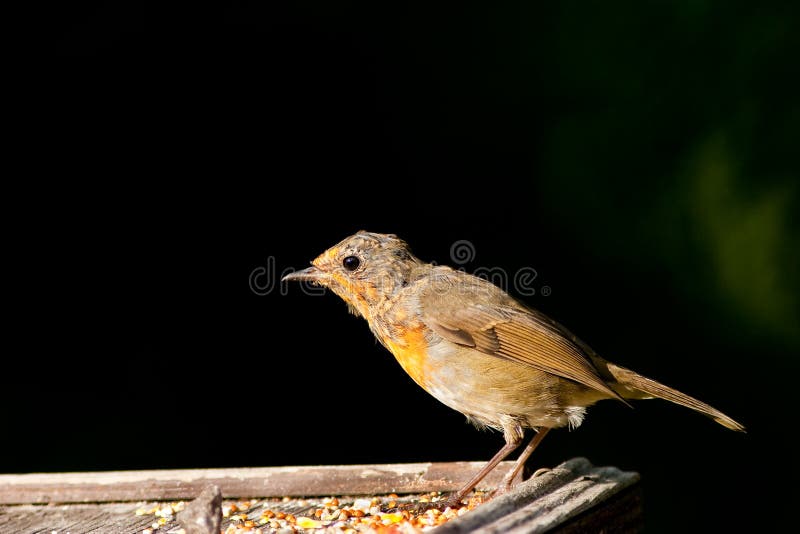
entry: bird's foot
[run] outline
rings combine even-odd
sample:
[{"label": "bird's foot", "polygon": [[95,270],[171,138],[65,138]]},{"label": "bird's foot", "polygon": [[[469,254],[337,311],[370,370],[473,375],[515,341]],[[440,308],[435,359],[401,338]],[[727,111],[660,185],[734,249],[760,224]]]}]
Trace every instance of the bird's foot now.
[{"label": "bird's foot", "polygon": [[[500,496],[510,492],[521,480],[503,480],[494,491],[490,494],[490,498],[493,499]],[[539,476],[551,470],[548,468],[540,468],[533,473],[530,477],[531,479]]]},{"label": "bird's foot", "polygon": [[437,510],[444,513],[448,509],[457,511],[463,508],[471,509],[488,500],[489,494],[478,493],[466,498],[459,499],[455,493],[448,496],[442,496],[438,498],[427,498],[423,500],[402,503],[388,512],[399,512],[406,511],[413,515],[420,515],[424,514],[430,510]]},{"label": "bird's foot", "polygon": [[535,478],[544,474],[552,470],[549,468],[539,468],[529,477],[531,478]]},{"label": "bird's foot", "polygon": [[495,490],[490,493],[490,498],[493,499],[508,493],[513,489],[514,485],[510,484],[500,484]]},{"label": "bird's foot", "polygon": [[399,504],[396,508],[386,511],[391,512],[399,512],[406,511],[413,515],[421,515],[430,510],[437,510],[441,512],[445,511],[448,508],[459,508],[464,506],[463,502],[448,498],[444,498],[437,500],[427,500],[413,501]]}]

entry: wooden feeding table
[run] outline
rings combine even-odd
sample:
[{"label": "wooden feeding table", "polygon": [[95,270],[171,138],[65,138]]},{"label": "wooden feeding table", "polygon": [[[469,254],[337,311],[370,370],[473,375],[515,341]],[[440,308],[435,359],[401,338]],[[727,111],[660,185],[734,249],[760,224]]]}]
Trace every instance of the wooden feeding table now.
[{"label": "wooden feeding table", "polygon": [[[635,532],[641,530],[641,499],[637,474],[612,467],[594,467],[584,458],[574,458],[550,470],[541,470],[507,494],[489,500],[487,493],[477,492],[461,510],[410,511],[409,504],[437,500],[441,492],[455,491],[482,466],[482,462],[465,462],[259,468],[207,469],[0,475],[0,532],[52,532],[76,534],[87,532],[142,533],[207,533],[328,532],[361,531],[404,532],[433,531],[437,533],[578,531]],[[484,489],[492,489],[513,464],[505,461],[483,481]]]}]

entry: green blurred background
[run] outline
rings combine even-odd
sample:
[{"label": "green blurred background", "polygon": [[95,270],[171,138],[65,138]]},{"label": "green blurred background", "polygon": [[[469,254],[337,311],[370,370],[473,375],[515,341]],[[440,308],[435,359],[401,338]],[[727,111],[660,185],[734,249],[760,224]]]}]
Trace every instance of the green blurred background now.
[{"label": "green blurred background", "polygon": [[[476,255],[465,267],[536,268],[535,295],[523,299],[567,325],[602,355],[707,401],[747,425],[747,435],[737,435],[668,403],[646,402],[629,411],[613,404],[594,407],[581,429],[549,436],[532,462],[550,466],[577,455],[643,473],[646,530],[663,532],[735,529],[770,530],[787,524],[791,510],[774,484],[798,474],[791,429],[800,342],[798,195],[800,119],[798,96],[799,4],[787,2],[633,2],[400,6],[325,2],[282,5],[254,2],[148,7],[137,1],[61,7],[56,69],[48,101],[47,156],[59,171],[80,177],[44,193],[49,221],[41,247],[57,261],[58,287],[32,300],[35,334],[29,336],[24,356],[59,355],[37,375],[42,392],[69,416],[50,423],[60,444],[7,442],[1,471],[141,468],[488,459],[500,445],[500,436],[477,432],[415,386],[335,297],[313,298],[294,288],[258,296],[248,286],[249,273],[275,259],[276,270],[302,266],[322,250],[360,228],[399,234],[422,259],[451,264],[450,245],[466,238]],[[16,400],[24,387],[9,371],[4,401]],[[337,424],[340,416],[368,423],[369,434]]]}]

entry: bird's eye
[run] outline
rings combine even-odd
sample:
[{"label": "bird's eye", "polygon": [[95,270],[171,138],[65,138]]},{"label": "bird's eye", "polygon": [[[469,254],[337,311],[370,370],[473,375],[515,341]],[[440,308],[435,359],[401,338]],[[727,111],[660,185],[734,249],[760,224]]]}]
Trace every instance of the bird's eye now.
[{"label": "bird's eye", "polygon": [[360,266],[360,261],[358,257],[354,256],[348,256],[343,259],[342,263],[345,269],[352,272],[356,270]]}]

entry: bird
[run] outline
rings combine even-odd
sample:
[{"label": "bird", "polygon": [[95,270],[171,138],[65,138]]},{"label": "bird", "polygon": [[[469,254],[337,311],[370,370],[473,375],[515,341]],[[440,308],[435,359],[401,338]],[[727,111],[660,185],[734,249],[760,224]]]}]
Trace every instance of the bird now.
[{"label": "bird", "polygon": [[359,231],[321,253],[307,268],[286,274],[281,281],[304,281],[326,287],[345,301],[352,313],[365,318],[376,338],[395,358],[412,380],[443,404],[465,415],[474,426],[501,431],[505,444],[466,484],[448,498],[448,503],[459,503],[502,461],[523,443],[526,429],[536,432],[495,490],[494,495],[505,493],[513,487],[529,457],[551,429],[566,427],[574,429],[581,425],[588,407],[601,400],[614,400],[627,404],[629,400],[660,398],[699,412],[731,430],[746,431],[743,425],[706,403],[600,357],[588,345],[555,320],[515,299],[500,287],[483,278],[447,266],[423,262],[414,255],[406,242],[394,235]]}]

